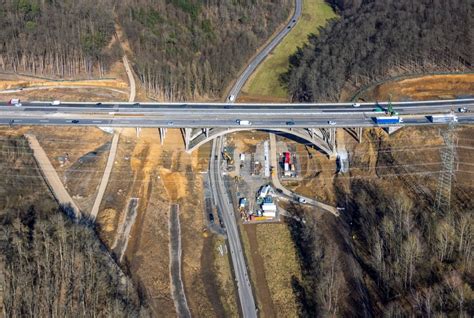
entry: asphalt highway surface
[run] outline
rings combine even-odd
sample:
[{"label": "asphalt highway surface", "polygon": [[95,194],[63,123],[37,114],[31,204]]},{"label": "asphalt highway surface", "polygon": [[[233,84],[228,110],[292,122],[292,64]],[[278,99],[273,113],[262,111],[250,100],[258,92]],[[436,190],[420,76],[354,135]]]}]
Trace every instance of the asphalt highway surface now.
[{"label": "asphalt highway surface", "polygon": [[[380,126],[375,123],[375,117],[387,115],[382,111],[387,109],[387,103],[368,103],[362,104],[358,107],[346,103],[326,104],[227,104],[223,103],[193,104],[189,103],[185,104],[167,103],[162,104],[102,103],[98,105],[91,103],[64,103],[54,106],[50,105],[45,102],[30,102],[17,107],[0,103],[0,124],[11,125],[77,125],[123,127],[216,128],[278,128],[287,127],[313,128],[328,127],[361,127]],[[403,119],[403,123],[397,123],[396,126],[433,124],[429,116],[436,114],[448,114],[455,111],[460,123],[471,123],[474,112],[474,99],[432,101],[393,103],[393,108]],[[250,121],[242,125],[241,121]],[[464,108],[466,112],[458,112]]]}]

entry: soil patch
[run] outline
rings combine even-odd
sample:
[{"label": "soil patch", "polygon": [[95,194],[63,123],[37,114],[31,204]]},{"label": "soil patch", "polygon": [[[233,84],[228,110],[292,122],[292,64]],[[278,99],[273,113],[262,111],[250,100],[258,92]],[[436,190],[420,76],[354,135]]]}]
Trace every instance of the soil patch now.
[{"label": "soil patch", "polygon": [[276,313],[271,294],[268,285],[265,268],[264,261],[261,255],[261,250],[266,247],[259,247],[259,241],[257,235],[257,225],[253,224],[242,226],[248,238],[250,251],[249,252],[252,258],[252,261],[255,286],[254,290],[258,294],[257,298],[260,302],[259,306],[261,310],[263,317],[275,317]]}]

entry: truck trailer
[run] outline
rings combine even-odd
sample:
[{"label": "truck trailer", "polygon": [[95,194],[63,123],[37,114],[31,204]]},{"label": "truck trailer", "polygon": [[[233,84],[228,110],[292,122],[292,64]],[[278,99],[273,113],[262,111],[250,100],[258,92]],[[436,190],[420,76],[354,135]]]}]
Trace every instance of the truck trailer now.
[{"label": "truck trailer", "polygon": [[377,117],[373,118],[376,124],[394,124],[403,123],[403,118],[401,118],[398,116],[383,116],[381,117]]},{"label": "truck trailer", "polygon": [[429,120],[434,123],[448,123],[452,121],[453,122],[457,122],[458,120],[457,116],[452,113],[448,114],[440,114],[429,116],[428,117]]}]

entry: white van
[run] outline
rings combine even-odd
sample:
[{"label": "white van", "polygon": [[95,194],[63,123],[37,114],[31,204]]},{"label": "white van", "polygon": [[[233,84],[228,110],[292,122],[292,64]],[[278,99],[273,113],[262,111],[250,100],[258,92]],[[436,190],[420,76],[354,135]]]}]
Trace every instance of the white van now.
[{"label": "white van", "polygon": [[237,123],[242,126],[250,126],[251,124],[252,123],[248,120],[237,120]]},{"label": "white van", "polygon": [[234,102],[235,100],[235,95],[230,95],[228,99],[230,102]]},{"label": "white van", "polygon": [[9,105],[16,105],[21,103],[20,99],[14,98],[15,99],[11,99],[9,102]]},{"label": "white van", "polygon": [[55,100],[51,102],[51,105],[54,106],[58,106],[62,103],[61,102],[60,100]]}]

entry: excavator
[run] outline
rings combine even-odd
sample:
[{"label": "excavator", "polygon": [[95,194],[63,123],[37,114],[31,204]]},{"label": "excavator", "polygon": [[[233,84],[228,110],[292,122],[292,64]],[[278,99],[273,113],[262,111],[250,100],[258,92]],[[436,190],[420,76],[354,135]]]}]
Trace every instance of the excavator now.
[{"label": "excavator", "polygon": [[232,165],[234,164],[234,160],[233,159],[229,154],[228,152],[224,150],[222,154],[223,154],[224,159],[226,160],[228,165]]}]

